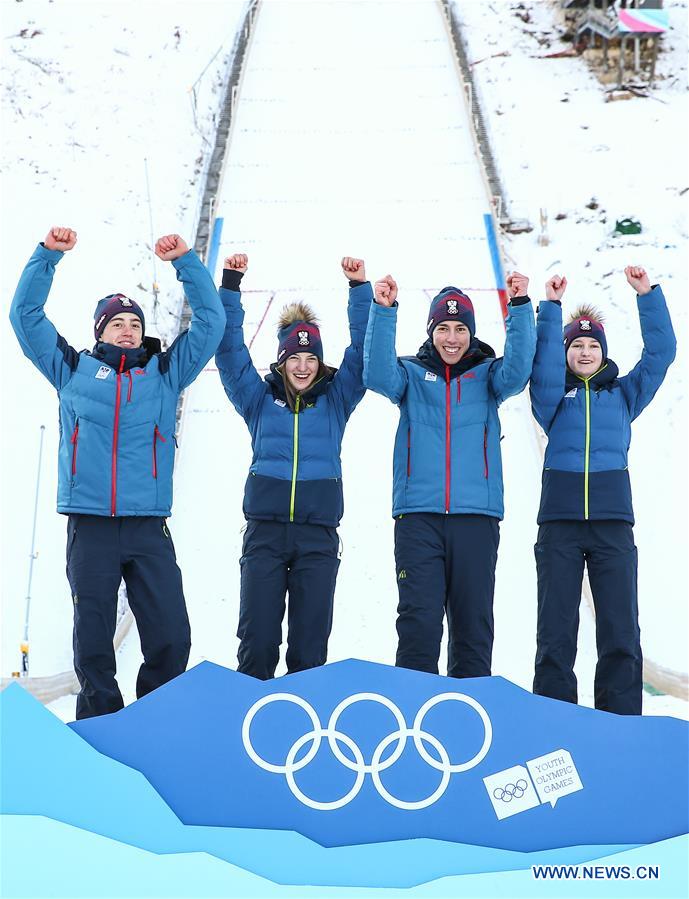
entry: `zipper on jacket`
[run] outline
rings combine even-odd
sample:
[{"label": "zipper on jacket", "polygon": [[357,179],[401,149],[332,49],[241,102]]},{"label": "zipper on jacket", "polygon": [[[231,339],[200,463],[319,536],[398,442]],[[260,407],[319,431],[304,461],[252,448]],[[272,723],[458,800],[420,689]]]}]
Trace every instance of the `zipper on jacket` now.
[{"label": "zipper on jacket", "polygon": [[484,455],[484,476],[487,480],[488,476],[488,468],[487,445],[487,425],[484,425],[483,453]]},{"label": "zipper on jacket", "polygon": [[408,429],[407,446],[407,478],[411,477],[411,428],[409,425]]},{"label": "zipper on jacket", "polygon": [[584,517],[587,521],[589,517],[589,468],[590,446],[590,396],[589,379],[584,379],[585,389],[585,447],[584,470]]},{"label": "zipper on jacket", "polygon": [[602,371],[607,367],[607,363],[596,372],[587,378],[577,375],[578,378],[583,381],[585,388],[585,426],[584,469],[584,516],[585,520],[589,520],[589,483],[590,449],[591,426],[590,415],[590,380]]},{"label": "zipper on jacket", "polygon": [[[445,514],[449,514],[450,507],[451,485],[451,394],[450,367],[446,363],[445,367],[446,389],[446,445],[445,452],[446,460],[445,507]],[[458,380],[458,391],[459,389],[459,378]]]},{"label": "zipper on jacket", "polygon": [[166,440],[161,433],[158,428],[157,423],[154,428],[153,445],[153,477],[157,479],[157,453],[156,448],[157,440],[160,439],[164,444]]},{"label": "zipper on jacket", "polygon": [[119,429],[119,422],[122,380],[122,373],[126,359],[126,355],[122,354],[116,381],[116,396],[113,435],[111,469],[111,517],[114,517],[116,513],[116,489],[117,467],[117,452]]},{"label": "zipper on jacket", "polygon": [[290,522],[294,522],[294,514],[297,470],[298,458],[298,423],[299,417],[300,395],[298,394],[295,401],[295,408],[293,413],[294,419],[293,442],[293,464],[291,490],[290,503]]},{"label": "zipper on jacket", "polygon": [[71,469],[72,477],[76,475],[77,452],[79,428],[79,421],[77,418],[75,425],[73,433],[71,437],[71,443],[73,447],[72,454],[72,462]]},{"label": "zipper on jacket", "polygon": [[132,390],[132,379],[131,370],[129,370],[125,373],[129,381],[127,393],[127,403],[131,402]]}]

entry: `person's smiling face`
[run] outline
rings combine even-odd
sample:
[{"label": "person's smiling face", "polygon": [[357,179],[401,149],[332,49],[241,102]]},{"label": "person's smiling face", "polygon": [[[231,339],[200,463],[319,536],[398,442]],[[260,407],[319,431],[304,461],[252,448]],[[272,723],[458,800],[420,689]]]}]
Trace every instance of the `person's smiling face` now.
[{"label": "person's smiling face", "polygon": [[124,349],[129,348],[137,348],[142,345],[143,337],[142,323],[138,316],[132,313],[119,313],[110,320],[102,332],[101,341],[106,343],[113,344]]},{"label": "person's smiling face", "polygon": [[467,351],[471,341],[470,331],[466,325],[461,322],[442,321],[436,326],[432,336],[433,344],[443,362],[447,365],[451,365],[457,363]]},{"label": "person's smiling face", "polygon": [[311,353],[301,352],[289,356],[285,362],[284,372],[289,384],[295,391],[302,392],[306,390],[311,386],[315,379],[319,369],[319,358]]},{"label": "person's smiling face", "polygon": [[602,367],[603,357],[601,345],[596,339],[587,337],[578,337],[570,344],[566,355],[567,365],[572,372],[580,377],[587,378],[594,374]]}]

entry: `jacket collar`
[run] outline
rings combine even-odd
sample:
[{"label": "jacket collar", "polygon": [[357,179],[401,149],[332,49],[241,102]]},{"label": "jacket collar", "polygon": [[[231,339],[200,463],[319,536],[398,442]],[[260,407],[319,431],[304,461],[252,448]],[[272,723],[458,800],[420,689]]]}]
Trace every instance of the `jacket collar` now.
[{"label": "jacket collar", "polygon": [[[465,372],[486,361],[495,358],[495,352],[490,346],[474,337],[471,341],[467,351],[458,362],[450,367],[450,380],[455,379]],[[414,359],[425,368],[445,378],[446,365],[442,360],[433,343],[429,337],[420,348]]]},{"label": "jacket collar", "polygon": [[[604,389],[610,390],[613,386],[619,374],[618,366],[611,359],[607,359],[602,367],[593,375],[588,380],[589,384],[597,391]],[[566,389],[580,388],[587,380],[575,374],[567,367],[566,376]]]},{"label": "jacket collar", "polygon": [[160,351],[160,341],[156,338],[145,337],[141,347],[135,348],[122,348],[115,345],[98,341],[91,353],[93,357],[105,363],[117,371],[120,370],[122,355],[126,358],[122,370],[127,371],[135,367],[144,367],[155,353]]}]

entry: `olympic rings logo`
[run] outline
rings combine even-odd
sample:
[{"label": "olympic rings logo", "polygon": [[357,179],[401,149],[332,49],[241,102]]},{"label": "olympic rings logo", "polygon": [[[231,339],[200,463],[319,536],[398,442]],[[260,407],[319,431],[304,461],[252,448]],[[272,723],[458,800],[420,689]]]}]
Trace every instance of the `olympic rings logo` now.
[{"label": "olympic rings logo", "polygon": [[494,798],[505,802],[511,802],[513,798],[518,800],[522,798],[528,787],[527,781],[522,778],[513,783],[506,784],[504,788],[495,788],[493,792]]},{"label": "olympic rings logo", "polygon": [[[410,729],[399,707],[385,696],[376,693],[362,692],[351,695],[340,702],[331,714],[327,727],[323,728],[316,712],[306,700],[294,694],[276,693],[263,697],[255,702],[246,714],[242,727],[242,741],[247,754],[257,766],[271,773],[284,774],[291,793],[305,805],[316,810],[331,811],[344,807],[354,800],[362,788],[366,774],[370,774],[378,794],[392,806],[405,810],[417,810],[427,808],[439,800],[446,790],[452,774],[469,770],[479,764],[488,753],[492,740],[492,726],[489,716],[481,704],[468,695],[452,692],[439,694],[429,699],[420,707]],[[255,717],[263,708],[275,702],[289,702],[303,709],[311,721],[312,729],[296,740],[288,751],[284,764],[274,764],[265,760],[256,752],[251,741],[250,730]],[[474,756],[465,762],[452,764],[447,751],[440,741],[422,728],[425,716],[434,706],[447,701],[461,702],[478,713],[484,729],[484,738],[481,746]],[[327,738],[331,752],[344,767],[356,773],[355,783],[344,796],[333,801],[321,802],[306,795],[296,783],[295,774],[306,767],[318,753],[323,738]],[[417,752],[428,765],[442,774],[440,784],[428,797],[417,801],[402,800],[391,794],[382,783],[381,774],[399,760],[410,736]],[[373,752],[370,763],[366,762],[359,746],[349,735],[337,729],[338,722],[343,712],[352,705],[366,701],[376,702],[391,711],[397,723],[397,729],[381,740]],[[432,745],[438,756],[438,760],[429,754],[424,744]],[[354,762],[344,754],[339,744],[346,746],[353,756]],[[309,750],[297,761],[300,750],[310,742]],[[383,760],[384,753],[393,743],[397,744],[388,757]]]}]

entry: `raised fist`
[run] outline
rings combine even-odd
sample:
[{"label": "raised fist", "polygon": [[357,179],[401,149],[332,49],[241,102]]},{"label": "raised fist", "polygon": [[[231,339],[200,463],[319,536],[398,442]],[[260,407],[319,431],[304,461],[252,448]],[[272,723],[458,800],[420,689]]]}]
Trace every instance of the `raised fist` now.
[{"label": "raised fist", "polygon": [[375,282],[374,291],[375,302],[380,305],[388,307],[392,306],[396,300],[398,292],[397,284],[390,274]]},{"label": "raised fist", "polygon": [[189,248],[184,240],[177,234],[171,234],[162,237],[156,242],[155,249],[155,253],[162,261],[170,261],[180,257],[189,251]]},{"label": "raised fist", "polygon": [[225,258],[224,263],[224,269],[236,271],[243,273],[247,272],[248,264],[248,255],[239,253],[238,254],[234,254]]},{"label": "raised fist", "polygon": [[545,291],[546,300],[560,301],[567,287],[567,280],[565,276],[554,275],[546,282]]},{"label": "raised fist", "polygon": [[644,295],[650,292],[651,288],[650,280],[644,268],[640,266],[627,266],[624,270],[628,283],[633,287],[638,295]]},{"label": "raised fist", "polygon": [[66,252],[74,248],[77,241],[77,236],[76,232],[69,228],[61,227],[52,227],[44,241],[44,245],[46,249]]},{"label": "raised fist", "polygon": [[514,271],[507,276],[506,280],[508,295],[513,299],[519,297],[527,296],[529,278],[521,273]]},{"label": "raised fist", "polygon": [[350,280],[358,281],[364,283],[366,279],[364,261],[353,257],[343,257],[341,264],[344,275]]}]

